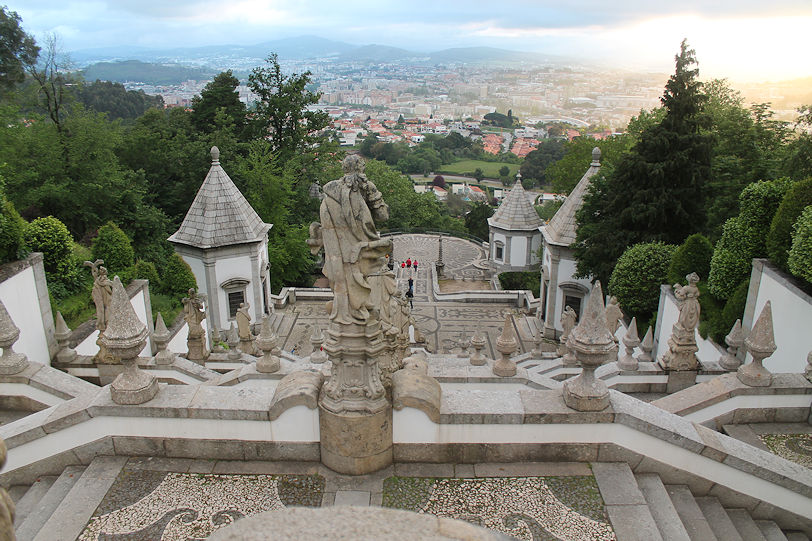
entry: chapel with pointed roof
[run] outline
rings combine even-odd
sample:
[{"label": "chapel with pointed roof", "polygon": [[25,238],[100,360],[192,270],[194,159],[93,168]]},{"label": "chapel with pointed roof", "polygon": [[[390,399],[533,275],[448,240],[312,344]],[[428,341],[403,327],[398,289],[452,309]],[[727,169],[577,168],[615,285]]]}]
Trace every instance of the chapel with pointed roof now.
[{"label": "chapel with pointed roof", "polygon": [[488,218],[489,230],[489,242],[490,250],[489,259],[494,265],[498,272],[513,271],[525,271],[537,268],[539,261],[537,253],[541,243],[540,227],[542,222],[521,182],[521,175],[517,173],[517,179],[514,185],[492,217]]}]

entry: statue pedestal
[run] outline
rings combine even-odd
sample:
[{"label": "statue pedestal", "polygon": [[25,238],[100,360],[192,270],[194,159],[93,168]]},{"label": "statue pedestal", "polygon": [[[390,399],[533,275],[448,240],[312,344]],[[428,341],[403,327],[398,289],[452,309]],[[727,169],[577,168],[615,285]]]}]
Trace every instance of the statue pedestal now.
[{"label": "statue pedestal", "polygon": [[665,371],[694,371],[698,369],[699,364],[696,354],[698,349],[692,328],[689,333],[681,329],[677,330],[676,325],[674,330],[668,341],[669,350],[659,359],[659,363]]},{"label": "statue pedestal", "polygon": [[388,404],[385,409],[373,414],[351,412],[343,413],[334,413],[319,405],[319,415],[321,460],[323,464],[332,470],[342,474],[359,475],[371,473],[392,464],[393,460],[392,410]]},{"label": "statue pedestal", "polygon": [[190,336],[187,340],[187,359],[201,365],[204,365],[209,356],[209,352],[206,347],[205,343],[205,339],[203,336],[195,337]]},{"label": "statue pedestal", "polygon": [[379,321],[372,320],[365,324],[332,324],[324,348],[332,364],[331,377],[322,387],[319,399],[321,454],[322,463],[334,471],[345,474],[358,475],[372,472],[391,464],[393,460],[392,409],[387,399],[381,377],[380,357],[387,355],[387,344],[383,341]]}]

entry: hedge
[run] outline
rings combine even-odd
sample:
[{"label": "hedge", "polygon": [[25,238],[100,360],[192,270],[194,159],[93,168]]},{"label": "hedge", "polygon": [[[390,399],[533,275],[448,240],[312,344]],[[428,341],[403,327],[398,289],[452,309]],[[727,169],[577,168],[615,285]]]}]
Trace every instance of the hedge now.
[{"label": "hedge", "polygon": [[618,260],[609,281],[608,292],[617,298],[621,307],[631,315],[647,317],[657,309],[660,293],[660,286],[667,282],[669,266],[676,247],[659,242],[635,244],[624,252]]},{"label": "hedge", "polygon": [[189,289],[197,287],[196,280],[190,266],[177,253],[173,253],[167,264],[161,284],[161,291],[167,295],[180,296],[187,294]]},{"label": "hedge", "polygon": [[111,274],[123,272],[124,270],[133,265],[134,259],[134,252],[129,238],[114,222],[109,222],[99,229],[97,237],[94,240],[92,246],[92,254],[94,259],[102,259],[105,266]]},{"label": "hedge", "polygon": [[808,205],[803,211],[794,225],[791,248],[789,252],[788,261],[788,266],[791,273],[800,278],[812,284],[812,205]]},{"label": "hedge", "polygon": [[681,283],[685,281],[685,276],[695,271],[703,281],[707,280],[710,270],[710,263],[713,253],[713,246],[708,238],[701,234],[695,234],[688,237],[675,251],[672,257],[668,273],[668,283],[672,284],[677,282]]},{"label": "hedge", "polygon": [[766,242],[767,254],[772,262],[785,271],[789,271],[788,260],[789,251],[793,240],[793,225],[807,206],[812,205],[812,177],[794,184],[786,193],[771,223]]}]

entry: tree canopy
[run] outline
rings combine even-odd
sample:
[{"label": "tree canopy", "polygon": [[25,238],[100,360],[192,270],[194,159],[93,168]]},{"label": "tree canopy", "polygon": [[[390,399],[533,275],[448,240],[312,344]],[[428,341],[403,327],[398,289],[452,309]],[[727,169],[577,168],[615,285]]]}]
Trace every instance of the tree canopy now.
[{"label": "tree canopy", "polygon": [[16,12],[8,10],[6,6],[0,6],[0,92],[10,90],[15,84],[24,81],[26,67],[34,65],[39,53],[39,48],[36,44],[34,38],[27,34],[20,25],[21,19]]}]

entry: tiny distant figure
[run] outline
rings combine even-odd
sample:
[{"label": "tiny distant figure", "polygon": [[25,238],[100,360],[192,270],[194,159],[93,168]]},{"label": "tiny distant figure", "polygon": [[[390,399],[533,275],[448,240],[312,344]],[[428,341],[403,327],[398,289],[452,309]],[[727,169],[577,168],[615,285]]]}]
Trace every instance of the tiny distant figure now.
[{"label": "tiny distant figure", "polygon": [[413,298],[414,296],[413,291],[410,287],[409,290],[406,292],[406,296],[409,301],[410,305],[410,309],[413,309]]},{"label": "tiny distant figure", "polygon": [[416,261],[413,261],[413,266],[416,273],[418,269],[418,261],[414,260]]},{"label": "tiny distant figure", "polygon": [[406,263],[407,268],[411,268],[412,266],[412,262],[410,258],[407,258]]},{"label": "tiny distant figure", "polygon": [[408,280],[408,287],[409,291],[411,291],[413,290],[413,286],[414,280],[410,277]]},{"label": "tiny distant figure", "polygon": [[406,264],[404,261],[401,265],[401,268],[405,269],[406,268]]}]

